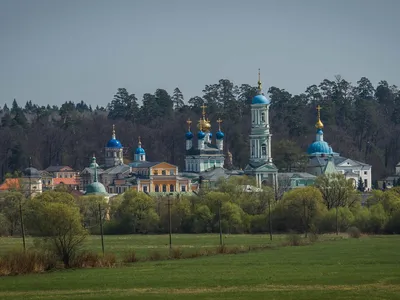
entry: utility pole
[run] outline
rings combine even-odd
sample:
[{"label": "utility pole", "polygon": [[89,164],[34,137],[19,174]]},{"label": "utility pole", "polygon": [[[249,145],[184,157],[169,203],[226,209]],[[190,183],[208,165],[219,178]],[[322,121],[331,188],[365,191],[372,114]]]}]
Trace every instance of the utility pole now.
[{"label": "utility pole", "polygon": [[218,210],[219,224],[219,228],[220,242],[221,247],[223,244],[222,233],[221,218],[221,201],[219,200]]},{"label": "utility pole", "polygon": [[172,249],[172,229],[171,212],[171,198],[168,194],[168,207],[169,223],[169,248]]},{"label": "utility pole", "polygon": [[269,197],[268,200],[268,213],[269,225],[269,229],[270,239],[272,242],[273,237],[272,236],[272,226],[271,209],[271,197]]},{"label": "utility pole", "polygon": [[339,229],[338,218],[338,203],[336,203],[336,235],[340,234],[339,233]]},{"label": "utility pole", "polygon": [[105,252],[104,245],[103,228],[103,223],[102,219],[101,206],[99,202],[98,207],[99,211],[100,227],[101,239],[102,251],[104,257]]},{"label": "utility pole", "polygon": [[23,249],[25,253],[26,249],[25,234],[23,218],[22,209],[21,197],[19,197],[19,209],[20,217],[21,227],[21,231],[23,243]]}]

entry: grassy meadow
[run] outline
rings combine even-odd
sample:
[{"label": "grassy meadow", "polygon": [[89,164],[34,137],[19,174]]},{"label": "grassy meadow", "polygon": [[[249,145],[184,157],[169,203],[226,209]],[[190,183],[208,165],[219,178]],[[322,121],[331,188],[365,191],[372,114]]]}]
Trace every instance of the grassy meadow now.
[{"label": "grassy meadow", "polygon": [[[400,299],[400,236],[365,236],[359,239],[353,239],[342,236],[329,236],[322,236],[318,242],[307,246],[292,247],[278,247],[284,238],[276,235],[271,249],[239,254],[229,254],[201,257],[190,259],[138,262],[125,267],[92,269],[62,270],[41,274],[0,277],[0,299],[177,299],[319,299],[323,297],[327,299]],[[105,236],[106,251],[114,251],[120,254],[129,248],[137,250],[143,256],[150,248],[168,252],[168,236]],[[174,246],[181,246],[184,252],[199,247],[215,247],[219,242],[218,235],[173,235]],[[259,245],[270,242],[268,235],[231,235],[224,239],[226,245]],[[20,239],[2,238],[0,242],[0,251],[20,247]],[[101,250],[99,237],[91,237],[86,246],[94,251]]]}]

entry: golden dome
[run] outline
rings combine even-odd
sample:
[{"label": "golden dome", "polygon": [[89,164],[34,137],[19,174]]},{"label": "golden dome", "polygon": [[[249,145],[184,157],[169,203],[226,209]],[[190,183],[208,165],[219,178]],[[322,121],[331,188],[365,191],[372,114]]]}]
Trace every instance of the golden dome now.
[{"label": "golden dome", "polygon": [[322,129],[324,126],[321,120],[319,119],[315,125],[316,128],[318,129]]},{"label": "golden dome", "polygon": [[197,126],[199,130],[208,131],[211,129],[211,125],[209,121],[209,120],[204,119],[200,119],[198,123],[198,126]]}]

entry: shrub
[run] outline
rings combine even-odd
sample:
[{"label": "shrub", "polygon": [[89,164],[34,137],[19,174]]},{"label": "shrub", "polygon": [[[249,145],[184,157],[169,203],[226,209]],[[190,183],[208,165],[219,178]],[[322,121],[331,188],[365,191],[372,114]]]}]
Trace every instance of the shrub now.
[{"label": "shrub", "polygon": [[109,267],[107,268],[113,267],[115,266],[117,262],[115,254],[111,253],[105,253],[104,255],[100,257],[100,266],[103,267]]},{"label": "shrub", "polygon": [[291,233],[286,236],[287,245],[292,246],[300,246],[301,244],[301,238],[299,234],[293,233]]},{"label": "shrub", "polygon": [[170,258],[173,259],[181,259],[183,256],[183,252],[181,248],[177,247],[178,248],[172,248],[170,251]]},{"label": "shrub", "polygon": [[124,254],[123,258],[123,262],[126,263],[133,263],[138,261],[138,259],[135,251],[133,250],[130,251]]},{"label": "shrub", "polygon": [[13,251],[3,255],[0,259],[0,276],[9,275],[15,275],[33,273],[38,273],[50,270],[56,268],[57,262],[54,256],[47,252],[25,251],[27,252],[19,251]]},{"label": "shrub", "polygon": [[219,254],[227,254],[228,252],[228,250],[226,246],[225,245],[221,245],[216,248],[216,253]]},{"label": "shrub", "polygon": [[159,251],[154,250],[154,251],[151,252],[148,257],[149,260],[154,261],[162,260],[163,258],[163,257]]},{"label": "shrub", "polygon": [[349,237],[354,238],[360,238],[361,234],[361,232],[357,227],[354,226],[350,227],[347,231],[347,232],[349,236]]},{"label": "shrub", "polygon": [[317,233],[315,232],[311,232],[308,236],[308,238],[309,242],[314,243],[318,241],[319,237]]},{"label": "shrub", "polygon": [[90,268],[99,267],[100,263],[100,255],[96,253],[88,251],[84,251],[82,252],[77,254],[72,262],[71,266],[74,268]]}]

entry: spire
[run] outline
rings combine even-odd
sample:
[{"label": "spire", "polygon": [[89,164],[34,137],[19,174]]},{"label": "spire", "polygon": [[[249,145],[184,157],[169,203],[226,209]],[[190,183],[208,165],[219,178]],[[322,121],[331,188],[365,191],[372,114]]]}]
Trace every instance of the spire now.
[{"label": "spire", "polygon": [[316,128],[318,129],[322,129],[324,126],[320,118],[320,113],[321,107],[319,104],[316,108],[317,112],[317,121],[315,125]]},{"label": "spire", "polygon": [[29,168],[33,167],[32,166],[32,157],[29,157]]},{"label": "spire", "polygon": [[141,142],[141,138],[142,137],[138,136],[138,146],[141,147],[142,143]]},{"label": "spire", "polygon": [[217,122],[219,127],[219,131],[221,131],[221,126],[222,120],[220,118],[215,122]]},{"label": "spire", "polygon": [[191,126],[192,120],[191,122],[190,117],[186,122],[188,125],[188,129],[189,133],[191,130]]},{"label": "spire", "polygon": [[115,139],[116,139],[115,126],[113,123],[112,128],[112,138]]},{"label": "spire", "polygon": [[92,162],[94,166],[94,182],[98,182],[98,179],[97,166],[95,154],[93,154],[92,161]]},{"label": "spire", "polygon": [[260,71],[260,67],[258,70],[258,89],[261,94],[262,88],[261,78]]},{"label": "spire", "polygon": [[202,109],[202,114],[204,120],[205,118],[206,112],[205,108],[206,110],[207,106],[203,104],[201,107]]}]

